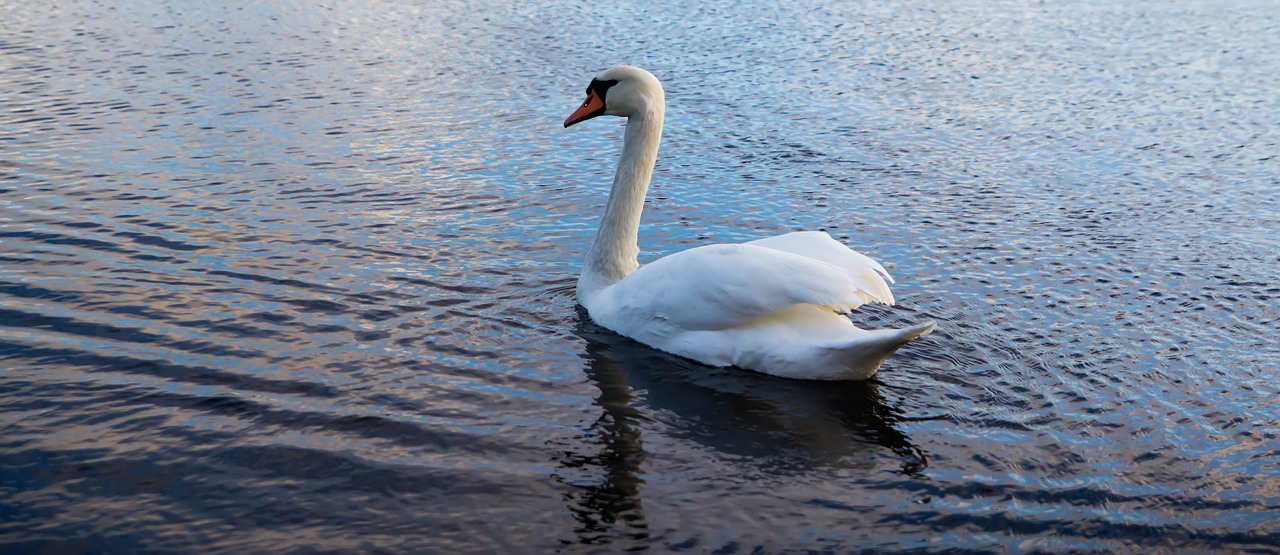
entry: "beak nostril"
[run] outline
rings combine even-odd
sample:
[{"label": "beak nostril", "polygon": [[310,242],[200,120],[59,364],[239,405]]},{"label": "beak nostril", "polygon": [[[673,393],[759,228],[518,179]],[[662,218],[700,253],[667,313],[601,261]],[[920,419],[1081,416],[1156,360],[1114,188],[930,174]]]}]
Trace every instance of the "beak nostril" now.
[{"label": "beak nostril", "polygon": [[565,127],[590,119],[603,114],[605,107],[601,95],[596,94],[593,90],[588,90],[584,101],[565,122]]}]

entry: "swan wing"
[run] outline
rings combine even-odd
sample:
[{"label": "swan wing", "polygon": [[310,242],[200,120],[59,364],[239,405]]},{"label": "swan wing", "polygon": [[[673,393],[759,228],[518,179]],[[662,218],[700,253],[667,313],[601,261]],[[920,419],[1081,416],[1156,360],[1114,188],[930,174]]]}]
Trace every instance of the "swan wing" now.
[{"label": "swan wing", "polygon": [[745,244],[764,247],[807,257],[838,268],[855,281],[857,292],[862,302],[877,302],[893,306],[895,301],[888,284],[893,282],[892,276],[881,265],[871,258],[853,250],[821,231],[803,231],[752,241]]},{"label": "swan wing", "polygon": [[611,306],[607,312],[621,319],[618,323],[660,320],[679,330],[714,330],[732,328],[798,304],[810,304],[844,310],[861,305],[872,292],[860,290],[858,281],[841,268],[808,256],[753,244],[718,244],[704,246],[673,254],[646,265],[610,287],[606,299]]}]

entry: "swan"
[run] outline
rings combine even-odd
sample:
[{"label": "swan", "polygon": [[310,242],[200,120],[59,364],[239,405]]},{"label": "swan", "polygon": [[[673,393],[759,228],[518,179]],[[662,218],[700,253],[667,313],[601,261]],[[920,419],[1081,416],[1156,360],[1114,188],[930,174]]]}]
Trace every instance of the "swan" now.
[{"label": "swan", "polygon": [[893,279],[879,263],[818,231],[796,232],[739,244],[711,244],[675,253],[639,267],[638,228],[660,141],[665,107],[664,90],[656,77],[641,68],[623,65],[604,70],[588,84],[585,101],[564,121],[565,128],[602,115],[627,117],[623,147],[601,223],[577,282],[576,297],[595,324],[654,348],[712,366],[735,366],[786,378],[822,380],[864,380],[871,377],[892,353],[907,342],[934,330],[933,321],[902,329],[862,330],[844,314],[868,302],[895,303],[887,282]]}]

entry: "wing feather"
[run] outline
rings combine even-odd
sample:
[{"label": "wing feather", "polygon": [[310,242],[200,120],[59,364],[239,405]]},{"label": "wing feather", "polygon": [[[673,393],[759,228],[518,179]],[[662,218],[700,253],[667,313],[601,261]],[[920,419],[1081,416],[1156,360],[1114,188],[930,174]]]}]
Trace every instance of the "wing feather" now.
[{"label": "wing feather", "polygon": [[863,302],[879,302],[884,304],[893,305],[895,301],[888,284],[894,282],[889,273],[876,261],[852,249],[830,237],[825,231],[805,231],[791,233],[749,242],[745,244],[765,247],[811,258],[838,268],[854,279]]},{"label": "wing feather", "polygon": [[[646,265],[610,287],[611,312],[619,318],[632,321],[659,319],[686,330],[710,330],[731,328],[798,304],[853,308],[869,300],[878,300],[886,295],[887,286],[866,290],[875,283],[828,262],[783,249],[748,243],[708,245],[673,254]],[[883,281],[873,270],[872,274],[883,286]]]}]

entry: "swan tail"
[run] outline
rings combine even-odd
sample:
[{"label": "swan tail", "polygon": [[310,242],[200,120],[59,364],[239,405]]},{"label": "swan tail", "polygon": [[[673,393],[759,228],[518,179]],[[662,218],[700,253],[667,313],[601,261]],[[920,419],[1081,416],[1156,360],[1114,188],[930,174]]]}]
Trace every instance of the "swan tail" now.
[{"label": "swan tail", "polygon": [[886,359],[907,342],[932,332],[937,325],[933,320],[906,328],[896,329],[870,330],[844,345],[830,347],[835,364],[844,369],[837,379],[858,381],[868,379],[875,374]]},{"label": "swan tail", "polygon": [[908,328],[897,330],[902,338],[903,343],[931,333],[936,327],[936,322],[931,320]]}]

